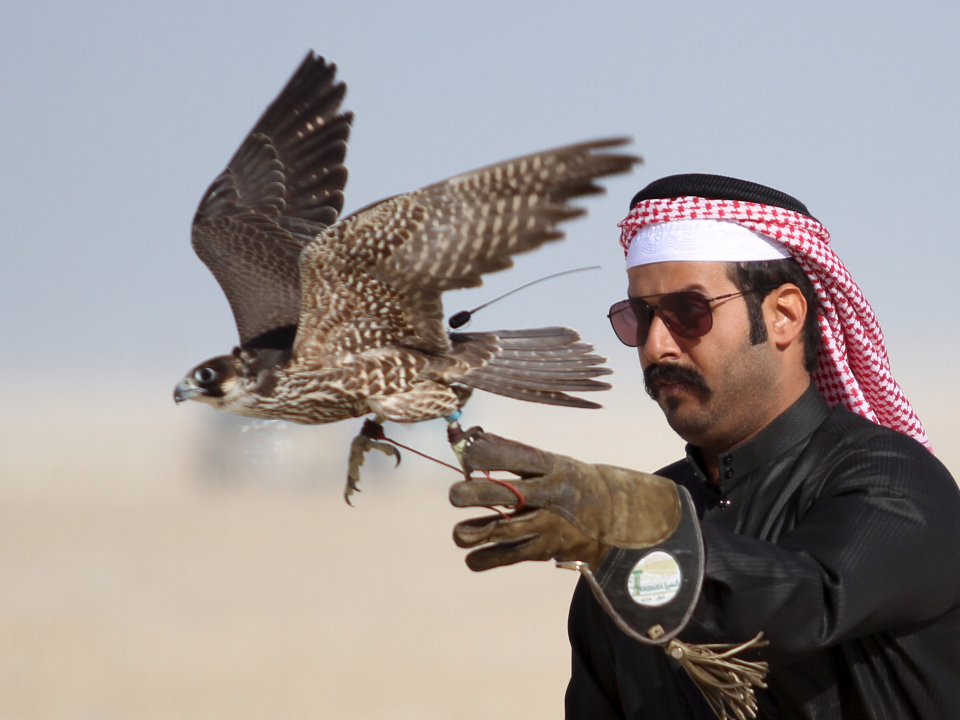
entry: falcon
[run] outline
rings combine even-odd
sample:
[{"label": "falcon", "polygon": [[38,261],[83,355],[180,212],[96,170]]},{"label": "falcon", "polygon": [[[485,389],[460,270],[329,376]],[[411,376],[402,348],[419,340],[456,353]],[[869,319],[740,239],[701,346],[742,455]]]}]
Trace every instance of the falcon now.
[{"label": "falcon", "polygon": [[[233,351],[198,364],[178,383],[173,396],[178,403],[190,399],[245,416],[317,424],[374,414],[377,428],[384,420],[409,423],[456,416],[475,388],[527,401],[584,408],[600,407],[567,392],[605,390],[611,385],[592,379],[611,372],[573,330],[557,327],[477,333],[447,332],[440,295],[447,290],[479,286],[483,274],[511,267],[511,257],[562,237],[556,225],[586,212],[568,200],[604,191],[593,180],[629,170],[640,158],[606,151],[627,141],[603,140],[556,148],[479,169],[375,203],[339,220],[347,174],[344,162],[352,115],[339,109],[347,87],[335,79],[336,67],[311,51],[202,198],[192,224],[192,246],[223,288],[235,318],[241,342]],[[355,490],[364,453],[371,448],[393,453],[369,427],[352,443],[346,496]]]}]

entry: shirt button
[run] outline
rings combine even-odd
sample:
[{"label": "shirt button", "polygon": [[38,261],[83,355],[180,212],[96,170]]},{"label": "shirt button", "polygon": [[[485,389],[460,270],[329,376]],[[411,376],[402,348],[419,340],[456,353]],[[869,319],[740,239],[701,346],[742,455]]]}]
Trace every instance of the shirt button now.
[{"label": "shirt button", "polygon": [[732,501],[728,499],[723,499],[719,501],[718,505],[722,508],[724,509],[730,507],[732,503]]},{"label": "shirt button", "polygon": [[732,461],[732,456],[730,455],[726,455],[722,457],[722,463],[725,465],[730,465]]},{"label": "shirt button", "polygon": [[725,479],[731,479],[734,475],[734,469],[729,467],[724,471],[724,475],[723,473]]}]

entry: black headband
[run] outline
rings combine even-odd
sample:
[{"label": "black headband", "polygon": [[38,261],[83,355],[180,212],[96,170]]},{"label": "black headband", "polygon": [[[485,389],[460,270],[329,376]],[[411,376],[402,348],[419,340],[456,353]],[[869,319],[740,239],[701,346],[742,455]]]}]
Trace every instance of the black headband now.
[{"label": "black headband", "polygon": [[795,198],[780,191],[756,183],[723,176],[707,174],[681,174],[666,177],[656,180],[637,193],[630,202],[631,211],[641,200],[693,196],[712,199],[735,200],[777,206],[813,218],[805,205]]}]

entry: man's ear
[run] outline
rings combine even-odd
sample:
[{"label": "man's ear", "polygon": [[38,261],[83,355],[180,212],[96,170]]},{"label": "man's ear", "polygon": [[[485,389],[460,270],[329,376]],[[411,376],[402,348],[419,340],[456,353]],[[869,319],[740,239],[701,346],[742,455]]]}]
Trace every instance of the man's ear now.
[{"label": "man's ear", "polygon": [[791,283],[785,283],[769,293],[763,302],[764,316],[770,338],[775,344],[779,350],[783,350],[798,340],[803,331],[805,321],[808,311],[808,305],[799,287]]}]

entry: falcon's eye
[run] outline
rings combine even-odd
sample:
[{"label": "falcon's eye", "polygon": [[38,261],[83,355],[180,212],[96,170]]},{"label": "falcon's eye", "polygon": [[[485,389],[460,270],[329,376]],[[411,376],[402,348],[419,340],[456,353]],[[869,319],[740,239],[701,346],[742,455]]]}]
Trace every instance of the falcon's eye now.
[{"label": "falcon's eye", "polygon": [[194,376],[197,381],[203,384],[209,383],[215,380],[218,374],[212,368],[206,367],[201,367],[195,371]]}]

